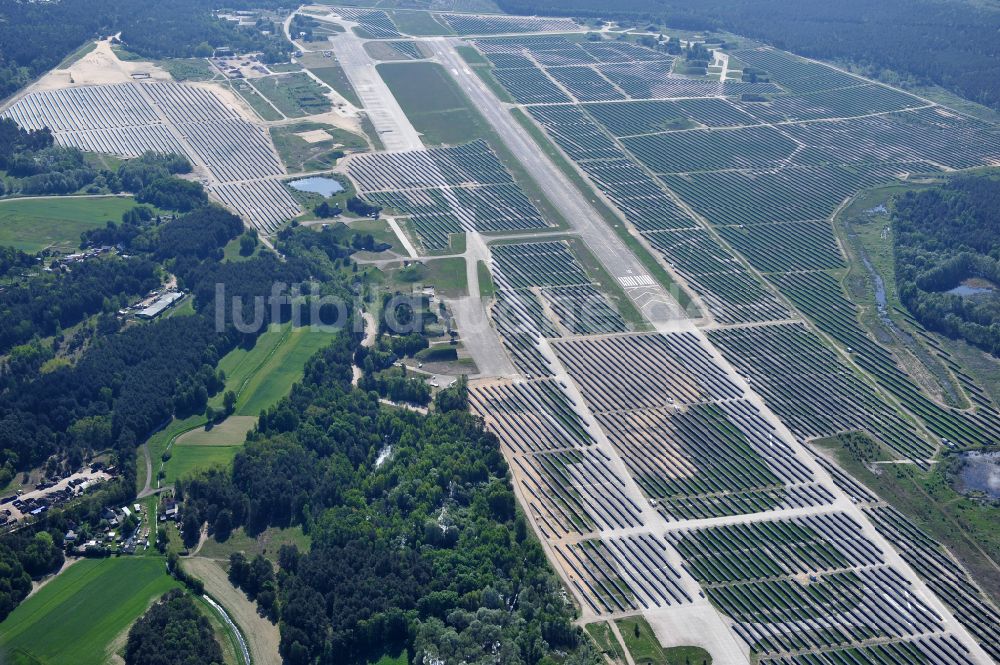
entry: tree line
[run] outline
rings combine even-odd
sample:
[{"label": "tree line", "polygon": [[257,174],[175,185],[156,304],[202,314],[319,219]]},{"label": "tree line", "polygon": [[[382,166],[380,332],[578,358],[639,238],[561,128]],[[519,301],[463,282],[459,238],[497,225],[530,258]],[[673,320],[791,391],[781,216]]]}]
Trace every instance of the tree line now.
[{"label": "tree line", "polygon": [[[206,0],[174,0],[169,3],[152,3],[141,0],[63,0],[59,2],[21,2],[17,0],[0,0],[0,62],[0,98],[6,97],[58,64],[87,41],[120,33],[122,42],[132,52],[151,59],[212,55],[212,47],[230,47],[237,52],[262,51],[270,62],[287,58],[290,46],[283,37],[273,31],[267,36],[255,26],[240,26],[233,22],[216,18],[213,13],[217,5]],[[235,9],[279,7],[277,0],[237,0],[226,5]]]}]

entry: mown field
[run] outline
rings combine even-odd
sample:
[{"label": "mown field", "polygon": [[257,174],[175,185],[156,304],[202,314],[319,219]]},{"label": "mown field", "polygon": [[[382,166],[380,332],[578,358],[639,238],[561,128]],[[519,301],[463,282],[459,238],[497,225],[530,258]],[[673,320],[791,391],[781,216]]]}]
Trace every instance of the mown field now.
[{"label": "mown field", "polygon": [[[314,332],[308,328],[293,329],[286,324],[279,329],[263,333],[252,349],[234,349],[220,361],[219,367],[226,375],[226,388],[208,401],[213,408],[221,409],[223,393],[231,390],[237,394],[236,410],[233,416],[207,430],[205,417],[201,414],[174,421],[150,438],[149,445],[155,475],[162,468],[161,483],[169,484],[186,475],[218,465],[228,465],[236,455],[260,412],[272,406],[290,391],[293,384],[301,379],[306,361],[320,348],[331,340],[331,333]],[[145,479],[145,459],[139,455],[137,483],[141,487]],[[169,456],[165,462],[161,457],[168,452]]]},{"label": "mown field", "polygon": [[302,72],[256,79],[254,85],[261,94],[265,96],[283,113],[289,117],[298,117],[328,111],[330,107],[329,100],[324,96],[325,90],[312,79]]},{"label": "mown field", "polygon": [[56,196],[50,197],[0,200],[0,245],[12,246],[25,252],[36,252],[48,248],[71,253],[79,247],[81,232],[105,226],[108,221],[120,222],[122,214],[136,205],[134,198],[113,196],[99,197],[81,197]]},{"label": "mown field", "polygon": [[436,63],[425,62],[383,63],[376,67],[403,110],[428,145],[454,145],[468,142],[476,138],[486,138],[488,134],[484,121],[471,107],[461,91],[454,83],[445,69]]},{"label": "mown field", "polygon": [[257,416],[262,410],[270,407],[289,392],[293,384],[301,379],[306,361],[318,350],[333,340],[333,334],[313,331],[305,327],[292,330],[286,326],[282,330],[281,343],[274,345],[262,359],[260,354],[266,353],[264,348],[255,354],[250,354],[241,365],[241,372],[245,371],[247,364],[252,366],[255,360],[261,360],[256,370],[248,374],[240,374],[246,377],[238,393],[237,415]]},{"label": "mown field", "polygon": [[54,579],[33,596],[21,604],[3,623],[0,632],[0,661],[23,665],[106,665],[117,639],[154,599],[178,584],[166,574],[164,559],[156,557],[81,560]]},{"label": "mown field", "polygon": [[302,58],[302,64],[324,82],[330,86],[350,103],[360,108],[361,104],[357,94],[342,68],[336,60],[323,58],[315,54],[307,55]]}]

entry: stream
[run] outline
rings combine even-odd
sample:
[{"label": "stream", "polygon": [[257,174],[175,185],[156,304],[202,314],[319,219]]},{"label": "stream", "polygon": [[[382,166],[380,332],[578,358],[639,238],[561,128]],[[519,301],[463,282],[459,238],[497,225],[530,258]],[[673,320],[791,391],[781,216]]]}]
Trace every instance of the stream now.
[{"label": "stream", "polygon": [[224,608],[206,594],[201,597],[207,602],[220,614],[225,622],[230,628],[235,636],[242,652],[243,662],[249,665],[252,663],[246,642],[240,630],[233,621]]},{"label": "stream", "polygon": [[935,378],[937,383],[954,402],[960,401],[955,389],[950,380],[942,379],[923,356],[923,350],[913,337],[894,323],[888,312],[887,294],[883,278],[875,268],[865,248],[859,239],[855,238],[854,246],[873,284],[878,318],[888,331],[913,353],[918,360],[926,367]]}]

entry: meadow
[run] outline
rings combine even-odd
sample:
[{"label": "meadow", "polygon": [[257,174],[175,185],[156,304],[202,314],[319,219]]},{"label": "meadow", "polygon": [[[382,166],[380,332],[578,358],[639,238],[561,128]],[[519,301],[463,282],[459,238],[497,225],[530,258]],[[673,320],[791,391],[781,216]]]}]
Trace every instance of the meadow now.
[{"label": "meadow", "polygon": [[330,109],[329,100],[324,96],[325,91],[320,85],[303,73],[292,73],[258,79],[254,83],[255,87],[265,96],[283,113],[289,117],[297,117],[325,112]]},{"label": "meadow", "polygon": [[120,222],[122,213],[137,205],[132,197],[107,196],[103,197],[79,197],[62,196],[0,200],[0,245],[12,246],[26,252],[37,252],[47,248],[65,252],[75,251],[79,246],[81,232],[105,226],[108,221]]},{"label": "meadow", "polygon": [[342,68],[338,64],[333,66],[309,68],[314,74],[330,86],[351,104],[357,107],[362,106],[357,94]]},{"label": "meadow", "polygon": [[[289,172],[319,170],[332,167],[336,164],[339,152],[363,151],[369,147],[364,137],[329,125],[307,122],[291,125],[272,128],[270,132],[273,142]],[[329,139],[313,143],[308,142],[296,134],[313,130],[324,130],[330,135]]]}]

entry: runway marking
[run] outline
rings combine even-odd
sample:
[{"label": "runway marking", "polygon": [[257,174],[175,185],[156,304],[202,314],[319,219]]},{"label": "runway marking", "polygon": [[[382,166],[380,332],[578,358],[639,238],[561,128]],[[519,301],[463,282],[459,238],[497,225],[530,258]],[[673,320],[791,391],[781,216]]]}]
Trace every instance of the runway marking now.
[{"label": "runway marking", "polygon": [[618,281],[625,287],[653,286],[655,282],[649,275],[643,274],[635,276],[631,275],[617,277]]}]

